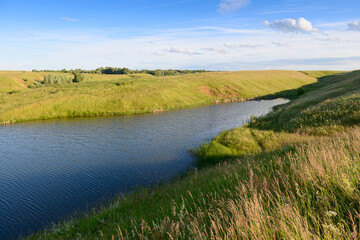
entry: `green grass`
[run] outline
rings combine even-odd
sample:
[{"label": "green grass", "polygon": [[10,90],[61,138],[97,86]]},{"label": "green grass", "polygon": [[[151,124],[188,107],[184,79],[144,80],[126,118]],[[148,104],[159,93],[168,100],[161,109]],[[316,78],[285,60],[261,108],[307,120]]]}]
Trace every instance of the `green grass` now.
[{"label": "green grass", "polygon": [[316,83],[305,87],[304,95],[294,96],[290,103],[277,107],[273,112],[262,118],[254,118],[245,126],[223,132],[198,150],[201,169],[192,171],[180,178],[153,188],[136,190],[126,196],[120,196],[104,207],[51,227],[30,237],[30,239],[359,239],[360,215],[359,211],[360,205],[360,131],[359,122],[360,70],[322,78]]},{"label": "green grass", "polygon": [[[4,84],[12,78],[25,85],[15,94],[0,94],[0,122],[13,123],[23,121],[64,117],[94,116],[105,115],[116,115],[140,113],[184,108],[211,104],[215,102],[221,102],[236,101],[259,97],[291,89],[295,89],[311,83],[315,83],[316,79],[303,73],[294,71],[245,71],[241,72],[214,72],[190,74],[177,76],[157,77],[148,74],[118,75],[85,74],[85,82],[49,86],[33,89],[25,88],[32,82],[43,78],[47,73],[0,72],[0,84]],[[14,90],[9,87],[4,87],[3,92]],[[29,79],[25,84],[21,79]]]},{"label": "green grass", "polygon": [[[347,101],[348,106],[353,105],[352,111],[357,111],[357,101],[356,97],[360,91],[360,71],[352,71],[354,72],[343,73],[320,78],[318,82],[303,87],[305,94],[294,98],[292,102],[283,106],[277,111],[270,114],[257,123],[252,125],[251,127],[263,129],[286,130],[290,132],[300,131],[301,132],[306,125],[302,126],[297,126],[289,123],[296,121],[294,120],[307,112],[309,112],[316,108],[321,108],[322,105],[330,104],[328,107],[322,108],[324,112],[334,108],[334,106],[332,105],[341,106],[336,103]],[[333,112],[331,118],[335,117],[335,115],[344,114],[343,110],[339,108],[335,111],[342,111],[338,113]],[[351,94],[354,98],[347,99]],[[318,110],[315,114],[321,114]],[[319,124],[324,124],[324,122],[319,122]],[[336,126],[331,124],[328,126]],[[319,125],[314,127],[320,127]]]},{"label": "green grass", "polygon": [[[18,90],[26,90],[28,85],[29,85],[35,81],[44,79],[44,75],[48,75],[48,73],[31,72],[23,71],[0,71],[0,93],[11,92],[9,91]],[[68,74],[54,73],[54,75],[61,75],[72,76],[72,74]]]},{"label": "green grass", "polygon": [[[287,95],[292,101],[289,103],[281,106],[275,107],[275,110],[266,116],[258,119],[254,118],[249,124],[239,128],[223,132],[211,141],[200,148],[197,153],[200,159],[200,166],[206,166],[215,162],[219,162],[228,157],[236,157],[266,151],[273,150],[285,145],[299,143],[306,141],[313,136],[326,135],[334,134],[350,126],[360,124],[360,71],[352,71],[354,72],[342,73],[319,78],[318,82],[301,87],[303,94],[301,95],[296,94],[298,90],[291,90],[278,93],[270,96],[274,97]],[[218,153],[213,154],[214,150]]]},{"label": "green grass", "polygon": [[241,158],[219,165],[193,172],[183,178],[155,188],[135,191],[126,196],[120,196],[109,205],[98,211],[94,211],[84,216],[56,225],[44,232],[34,235],[29,239],[209,239],[213,238],[220,239],[342,239],[358,238],[359,220],[359,184],[358,179],[360,167],[360,128],[353,128],[330,139],[319,138],[307,144],[294,146]]},{"label": "green grass", "polygon": [[360,124],[360,93],[355,93],[353,94],[346,94],[346,96],[340,97],[322,102],[313,107],[304,110],[295,118],[291,119],[287,127],[290,129],[299,129],[303,132],[320,134],[324,133],[325,135],[332,131],[336,131],[344,129],[347,126],[351,126],[355,124]]},{"label": "green grass", "polygon": [[332,75],[340,73],[342,73],[342,71],[300,71],[312,77],[316,78],[320,78],[325,76]]}]

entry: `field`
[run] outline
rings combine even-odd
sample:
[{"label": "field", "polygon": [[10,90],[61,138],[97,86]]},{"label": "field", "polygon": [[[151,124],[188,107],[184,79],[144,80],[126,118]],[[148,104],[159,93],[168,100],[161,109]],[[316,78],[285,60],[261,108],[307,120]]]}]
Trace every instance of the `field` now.
[{"label": "field", "polygon": [[32,239],[272,239],[358,239],[360,223],[360,187],[359,183],[360,169],[360,103],[360,70],[320,78],[317,83],[310,84],[293,93],[291,103],[276,107],[273,112],[262,118],[254,118],[245,126],[224,132],[196,151],[200,160],[200,170],[194,170],[174,181],[149,189],[139,189],[126,196],[120,196],[108,205],[48,229],[30,237]]},{"label": "field", "polygon": [[[31,89],[26,87],[37,80],[41,80],[49,73],[43,72],[0,72],[0,123],[12,123],[24,121],[65,117],[133,114],[139,113],[163,111],[212,104],[218,102],[240,101],[259,97],[301,87],[301,86],[316,82],[316,78],[304,73],[295,71],[243,71],[241,72],[213,72],[189,74],[177,76],[156,77],[148,74],[116,75],[92,74],[85,74],[85,81],[78,83],[73,83],[40,87]],[[70,76],[72,74],[56,73],[51,74]]]}]

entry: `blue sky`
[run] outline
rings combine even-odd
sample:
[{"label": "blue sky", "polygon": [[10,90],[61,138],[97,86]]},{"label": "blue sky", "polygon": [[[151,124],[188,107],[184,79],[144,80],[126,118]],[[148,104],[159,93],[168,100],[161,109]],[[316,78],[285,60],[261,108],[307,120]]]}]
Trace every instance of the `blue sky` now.
[{"label": "blue sky", "polygon": [[341,1],[325,0],[312,1],[288,0],[260,1],[252,0],[130,0],[72,0],[53,1],[35,0],[31,1],[19,0],[0,0],[0,69],[16,70],[78,68],[91,69],[103,66],[124,67],[135,69],[154,69],[161,68],[222,70],[291,69],[299,70],[308,69],[329,69],[350,70],[360,68],[360,0],[345,0]]}]

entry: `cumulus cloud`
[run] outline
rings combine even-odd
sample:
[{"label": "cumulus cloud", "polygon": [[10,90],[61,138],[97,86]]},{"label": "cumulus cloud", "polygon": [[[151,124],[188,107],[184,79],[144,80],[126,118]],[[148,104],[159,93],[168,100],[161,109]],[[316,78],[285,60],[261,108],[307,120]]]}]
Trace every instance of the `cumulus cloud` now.
[{"label": "cumulus cloud", "polygon": [[196,52],[191,49],[187,49],[172,47],[170,51],[172,53],[178,53],[188,55],[197,55],[201,53]]},{"label": "cumulus cloud", "polygon": [[265,21],[265,25],[275,30],[287,33],[292,32],[307,33],[316,32],[320,32],[318,29],[313,27],[311,22],[307,20],[304,18],[294,19],[288,18],[281,20],[277,20],[272,23]]},{"label": "cumulus cloud", "polygon": [[289,44],[285,42],[277,41],[273,41],[272,44],[278,47],[284,47],[289,46]]},{"label": "cumulus cloud", "polygon": [[223,13],[221,14],[225,14],[231,12],[232,12],[246,5],[251,1],[249,0],[221,0],[219,5],[218,12]]},{"label": "cumulus cloud", "polygon": [[224,44],[225,47],[230,48],[251,48],[253,49],[262,47],[265,45],[255,44],[248,43],[246,44],[233,44],[228,42]]},{"label": "cumulus cloud", "polygon": [[77,22],[80,20],[73,18],[65,17],[61,17],[61,20],[73,22]]},{"label": "cumulus cloud", "polygon": [[355,30],[360,31],[360,21],[355,21],[353,22],[348,24],[348,30]]}]

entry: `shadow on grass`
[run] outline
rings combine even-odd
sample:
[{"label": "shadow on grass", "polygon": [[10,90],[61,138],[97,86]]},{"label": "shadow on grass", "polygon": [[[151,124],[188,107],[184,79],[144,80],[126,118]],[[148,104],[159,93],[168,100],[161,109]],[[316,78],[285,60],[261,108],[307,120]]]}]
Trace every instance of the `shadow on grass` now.
[{"label": "shadow on grass", "polygon": [[[249,123],[241,127],[222,132],[210,142],[205,144],[196,150],[196,156],[199,162],[199,167],[210,166],[230,159],[281,149],[286,145],[289,145],[306,142],[315,136],[329,136],[349,126],[357,124],[360,106],[357,95],[360,90],[360,71],[354,71],[355,72],[340,73],[319,78],[318,82],[301,87],[297,89],[284,91],[262,97],[262,99],[289,98],[290,102],[282,105],[276,106],[272,112],[262,117],[252,117]],[[348,94],[351,87],[351,92],[355,93],[354,96]]]},{"label": "shadow on grass", "polygon": [[254,118],[249,124],[249,128],[260,130],[271,130],[277,132],[284,131],[292,133],[297,131],[297,129],[289,125],[290,121],[302,113],[303,110],[316,105],[324,101],[344,95],[349,92],[359,90],[360,82],[360,71],[356,71],[343,73],[339,73],[322,77],[315,83],[306,85],[299,88],[275,93],[261,97],[261,99],[266,100],[280,98],[286,98],[292,101],[288,103],[274,107],[274,111],[263,117],[259,118]]}]

